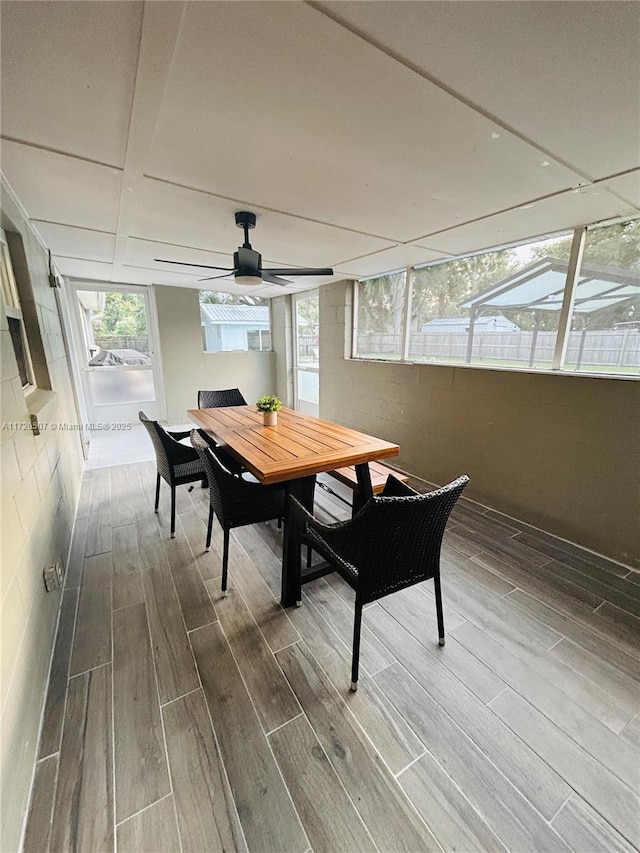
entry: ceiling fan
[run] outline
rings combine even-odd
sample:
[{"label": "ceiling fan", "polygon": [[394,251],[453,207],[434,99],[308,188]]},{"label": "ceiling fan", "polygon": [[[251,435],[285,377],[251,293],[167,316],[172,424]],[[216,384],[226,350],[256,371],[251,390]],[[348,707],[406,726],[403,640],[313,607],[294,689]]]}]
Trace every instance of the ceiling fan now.
[{"label": "ceiling fan", "polygon": [[249,241],[248,231],[256,226],[256,214],[246,211],[240,211],[235,213],[236,226],[244,230],[244,242],[234,254],[234,268],[227,268],[169,260],[153,259],[157,262],[184,265],[208,269],[224,271],[224,274],[201,279],[198,281],[205,281],[233,276],[236,284],[247,285],[256,285],[262,282],[284,286],[292,282],[279,276],[285,275],[300,276],[333,275],[333,268],[276,268],[262,269],[262,255],[253,249]]}]

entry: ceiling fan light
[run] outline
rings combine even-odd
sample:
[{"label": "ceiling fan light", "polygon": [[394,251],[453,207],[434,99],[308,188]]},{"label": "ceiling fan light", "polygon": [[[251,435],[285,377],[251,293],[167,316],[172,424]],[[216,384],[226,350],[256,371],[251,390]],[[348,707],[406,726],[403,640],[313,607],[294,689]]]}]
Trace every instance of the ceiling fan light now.
[{"label": "ceiling fan light", "polygon": [[255,286],[261,284],[262,282],[261,276],[253,275],[235,275],[235,283],[241,285],[246,285]]}]

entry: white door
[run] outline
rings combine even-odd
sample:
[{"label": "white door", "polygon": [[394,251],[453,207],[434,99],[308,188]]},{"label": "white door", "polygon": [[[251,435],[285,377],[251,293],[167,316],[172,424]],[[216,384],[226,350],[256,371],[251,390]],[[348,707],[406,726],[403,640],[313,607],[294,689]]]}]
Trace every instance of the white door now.
[{"label": "white door", "polygon": [[319,416],[319,369],[320,365],[319,314],[319,300],[318,291],[294,295],[293,303],[294,309],[294,318],[293,327],[294,331],[295,387],[295,408],[303,413]]},{"label": "white door", "polygon": [[72,287],[71,300],[71,312],[78,364],[87,414],[90,422],[89,429],[100,429],[100,425],[137,424],[140,409],[152,418],[158,418],[157,395],[157,372],[155,368],[155,348],[150,317],[148,287],[75,282]]}]

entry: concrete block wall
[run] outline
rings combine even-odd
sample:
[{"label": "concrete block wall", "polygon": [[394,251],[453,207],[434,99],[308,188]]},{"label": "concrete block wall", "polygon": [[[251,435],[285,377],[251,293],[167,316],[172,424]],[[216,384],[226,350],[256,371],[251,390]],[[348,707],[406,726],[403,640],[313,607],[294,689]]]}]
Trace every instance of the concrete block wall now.
[{"label": "concrete block wall", "polygon": [[400,444],[399,467],[440,485],[465,472],[472,477],[467,496],[495,509],[633,567],[640,567],[639,485],[640,381],[636,380],[438,365],[350,360],[351,282],[342,282],[320,287],[320,415]]},{"label": "concrete block wall", "polygon": [[2,193],[2,228],[22,236],[26,269],[15,270],[29,276],[33,297],[22,301],[23,314],[37,323],[41,338],[33,348],[34,366],[38,383],[44,387],[26,403],[10,338],[4,304],[0,314],[0,383],[1,395],[0,462],[2,478],[0,532],[1,659],[0,678],[1,772],[0,780],[2,805],[0,850],[17,851],[30,790],[46,684],[61,595],[60,591],[45,593],[42,573],[45,566],[67,560],[81,480],[83,463],[79,432],[47,429],[35,437],[30,429],[12,428],[8,424],[29,424],[29,411],[37,410],[38,421],[50,424],[78,422],[54,291],[48,285],[47,255],[9,195]]}]

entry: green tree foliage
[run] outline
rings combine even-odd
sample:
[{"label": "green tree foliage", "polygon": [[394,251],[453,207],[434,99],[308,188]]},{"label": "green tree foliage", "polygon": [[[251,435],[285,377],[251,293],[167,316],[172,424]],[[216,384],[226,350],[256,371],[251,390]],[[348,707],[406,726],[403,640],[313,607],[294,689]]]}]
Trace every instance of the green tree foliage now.
[{"label": "green tree foliage", "polygon": [[359,334],[376,333],[384,333],[399,334],[402,326],[402,315],[404,303],[405,285],[405,273],[392,273],[361,283],[360,288],[358,319]]},{"label": "green tree foliage", "polygon": [[200,293],[200,303],[217,304],[242,305],[265,306],[269,304],[269,300],[261,297],[248,294],[247,295],[203,290]]},{"label": "green tree foliage", "polygon": [[144,297],[139,294],[131,294],[111,291],[105,293],[105,304],[101,315],[93,319],[94,331],[97,337],[104,339],[111,337],[130,337],[145,338],[147,334],[147,326]]}]

